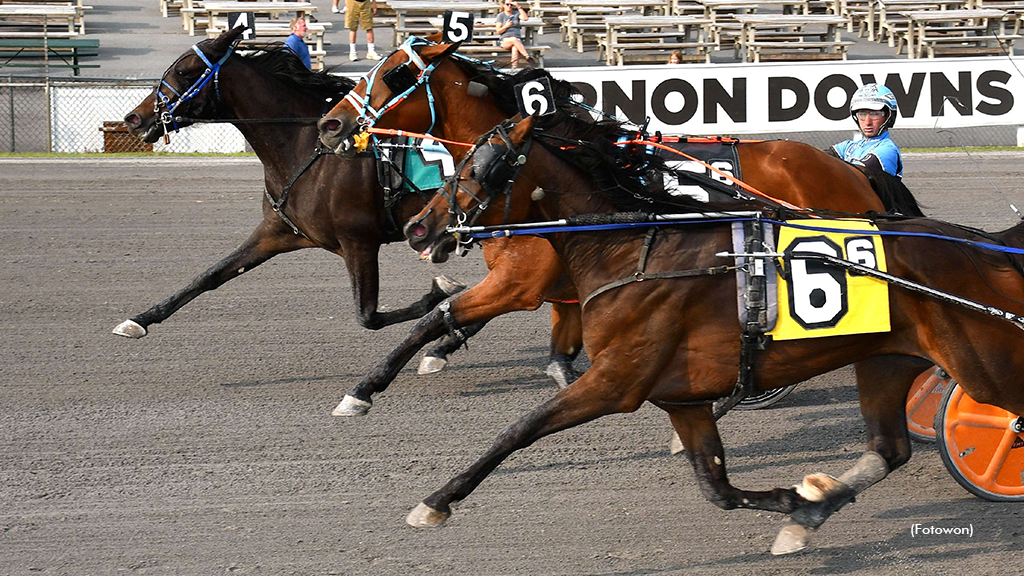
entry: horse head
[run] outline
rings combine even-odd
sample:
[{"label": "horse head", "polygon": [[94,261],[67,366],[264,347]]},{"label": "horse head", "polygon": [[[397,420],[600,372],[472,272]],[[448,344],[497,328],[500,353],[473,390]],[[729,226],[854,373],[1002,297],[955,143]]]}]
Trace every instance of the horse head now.
[{"label": "horse head", "polygon": [[435,262],[444,262],[461,239],[445,232],[449,226],[489,225],[525,221],[530,209],[530,201],[522,199],[530,190],[536,187],[529,178],[517,179],[528,161],[532,140],[535,118],[531,116],[517,123],[505,121],[480,138],[476,145],[457,167],[455,176],[444,184],[428,205],[407,223],[405,232],[411,247]]},{"label": "horse head", "polygon": [[318,122],[322,143],[342,156],[351,156],[360,151],[354,137],[370,126],[425,132],[432,128],[433,106],[429,93],[432,73],[438,64],[458,48],[459,44],[436,44],[437,35],[426,38],[411,38],[366,74],[346,96]]},{"label": "horse head", "polygon": [[150,95],[124,118],[131,134],[148,143],[154,142],[168,131],[178,129],[191,124],[190,118],[212,118],[219,105],[218,91],[219,71],[221,66],[232,52],[234,43],[244,31],[241,27],[224,32],[216,38],[200,42],[184,53],[168,68]]}]

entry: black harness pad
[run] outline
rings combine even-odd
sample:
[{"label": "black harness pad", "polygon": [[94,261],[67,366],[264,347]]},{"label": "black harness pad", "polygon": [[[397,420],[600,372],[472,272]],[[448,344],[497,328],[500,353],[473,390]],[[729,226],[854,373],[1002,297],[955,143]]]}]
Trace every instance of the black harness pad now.
[{"label": "black harness pad", "polygon": [[390,70],[383,74],[382,79],[386,86],[396,95],[401,94],[416,84],[417,78],[407,64],[403,64]]},{"label": "black harness pad", "polygon": [[[662,137],[660,143],[684,153],[737,179],[742,180],[741,168],[735,145],[738,141],[720,137],[694,138]],[[734,199],[721,191],[704,185],[686,176],[694,173],[719,182],[733,189],[742,190],[727,178],[703,165],[666,150],[655,149],[656,155],[664,159],[670,168],[676,167],[678,186],[672,186],[671,182],[666,182],[666,188],[675,188],[672,193],[690,195],[709,202],[726,202]]]}]

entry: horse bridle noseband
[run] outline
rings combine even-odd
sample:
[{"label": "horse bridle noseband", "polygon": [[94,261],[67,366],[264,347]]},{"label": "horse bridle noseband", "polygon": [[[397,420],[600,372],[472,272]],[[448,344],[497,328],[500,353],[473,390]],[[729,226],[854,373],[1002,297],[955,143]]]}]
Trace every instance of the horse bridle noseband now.
[{"label": "horse bridle noseband", "polygon": [[[376,79],[387,59],[381,61],[362,78],[366,85],[365,96],[361,96],[353,89],[344,97],[354,108],[358,115],[357,123],[362,131],[375,125],[381,116],[404,101],[421,85],[425,85],[431,116],[431,125],[425,132],[430,133],[436,122],[436,114],[433,94],[429,84],[429,79],[438,62],[427,65],[414,48],[424,46],[434,45],[435,43],[420,37],[410,37],[398,48],[407,54],[409,61],[381,75],[381,79],[394,96],[379,108],[370,105],[370,99]],[[413,74],[410,64],[415,65],[419,70],[418,74]]]},{"label": "horse bridle noseband", "polygon": [[[153,112],[158,115],[159,121],[163,126],[165,135],[169,132],[169,125],[176,133],[179,129],[174,113],[181,105],[195,97],[206,85],[212,78],[218,99],[220,98],[219,85],[219,72],[223,64],[234,53],[235,45],[230,46],[224,55],[217,62],[213,62],[202,52],[198,43],[193,45],[192,49],[206,65],[206,69],[194,83],[181,94],[164,79],[167,75],[166,71],[161,79],[161,83],[153,89],[157,97]],[[163,91],[161,86],[165,87],[172,92],[176,99],[172,101]],[[181,61],[180,57],[168,70],[172,70]],[[162,103],[164,111],[159,110]]]},{"label": "horse bridle noseband", "polygon": [[[509,136],[508,131],[515,123],[511,120],[505,120],[490,131],[479,138],[456,168],[453,174],[437,192],[448,201],[449,223],[449,230],[466,225],[472,226],[495,198],[505,195],[505,222],[509,216],[511,197],[510,190],[527,161],[532,141],[532,134],[517,148]],[[469,162],[472,162],[471,178],[477,181],[486,196],[481,198],[475,194],[462,183],[462,173]],[[458,189],[470,196],[475,204],[464,210],[457,202]],[[473,242],[472,238],[463,239],[456,236],[461,250],[465,250]],[[501,139],[501,143],[491,142],[495,136]]]}]

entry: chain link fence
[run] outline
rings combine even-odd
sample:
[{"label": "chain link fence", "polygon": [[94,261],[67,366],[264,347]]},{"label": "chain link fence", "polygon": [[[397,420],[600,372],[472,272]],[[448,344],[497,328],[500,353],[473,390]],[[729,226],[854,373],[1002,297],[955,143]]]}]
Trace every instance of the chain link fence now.
[{"label": "chain link fence", "polygon": [[179,153],[204,152],[230,153],[246,151],[247,146],[240,132],[229,124],[207,124],[193,126],[174,135],[166,145],[161,141],[150,145],[144,144],[129,134],[122,118],[142,102],[152,91],[157,80],[127,80],[123,81],[62,79],[6,76],[0,78],[0,152],[17,153],[39,152],[72,153],[104,152],[108,153],[149,151]]},{"label": "chain link fence", "polygon": [[[105,152],[109,153],[150,151],[176,153],[212,152],[230,153],[251,151],[240,132],[229,124],[204,124],[191,126],[173,135],[169,143],[144,144],[130,135],[121,119],[143,101],[153,90],[157,80],[81,80],[60,78],[0,76],[0,152],[17,153],[40,152],[71,153]],[[902,148],[920,148],[978,146],[1018,146],[1018,128],[1014,125],[948,129],[900,129],[898,124],[892,134]],[[787,139],[801,141],[823,149],[854,134],[854,125],[851,120],[849,132],[825,132],[747,135],[743,138]]]}]

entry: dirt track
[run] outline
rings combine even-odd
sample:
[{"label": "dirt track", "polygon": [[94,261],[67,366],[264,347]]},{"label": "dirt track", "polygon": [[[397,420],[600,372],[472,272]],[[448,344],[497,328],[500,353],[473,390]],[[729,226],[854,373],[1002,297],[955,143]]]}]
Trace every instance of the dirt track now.
[{"label": "dirt track", "polygon": [[[813,552],[777,559],[766,553],[784,518],[778,514],[720,510],[703,500],[686,459],[668,456],[669,421],[653,406],[560,433],[512,456],[436,530],[413,530],[403,519],[413,506],[479,455],[504,426],[554,392],[541,372],[547,356],[547,309],[497,319],[440,375],[421,377],[409,366],[364,419],[331,418],[330,410],[367,369],[407,332],[407,325],[371,333],[357,326],[343,262],[326,252],[306,251],[283,256],[198,299],[138,342],[111,335],[111,327],[168,296],[243,240],[258,220],[262,175],[255,161],[0,161],[0,225],[4,271],[0,296],[0,574],[92,574],[595,574],[599,575],[781,573],[1013,574],[1024,564],[1024,505],[989,503],[970,496],[946,472],[933,445],[916,444],[914,459],[828,522],[815,537]],[[864,436],[851,373],[847,368],[805,384],[774,409],[731,414],[721,424],[733,484],[754,489],[790,485],[814,470],[838,474],[861,452]],[[965,155],[907,155],[908,184],[933,216],[994,230],[1011,225],[1013,216]],[[398,244],[382,251],[384,303],[395,307],[419,297],[435,270]],[[983,171],[1019,205],[1024,205],[1019,154],[975,155]],[[445,272],[466,282],[483,276],[478,252],[443,266]],[[913,523],[943,527],[973,526],[973,536],[910,536]]]}]

